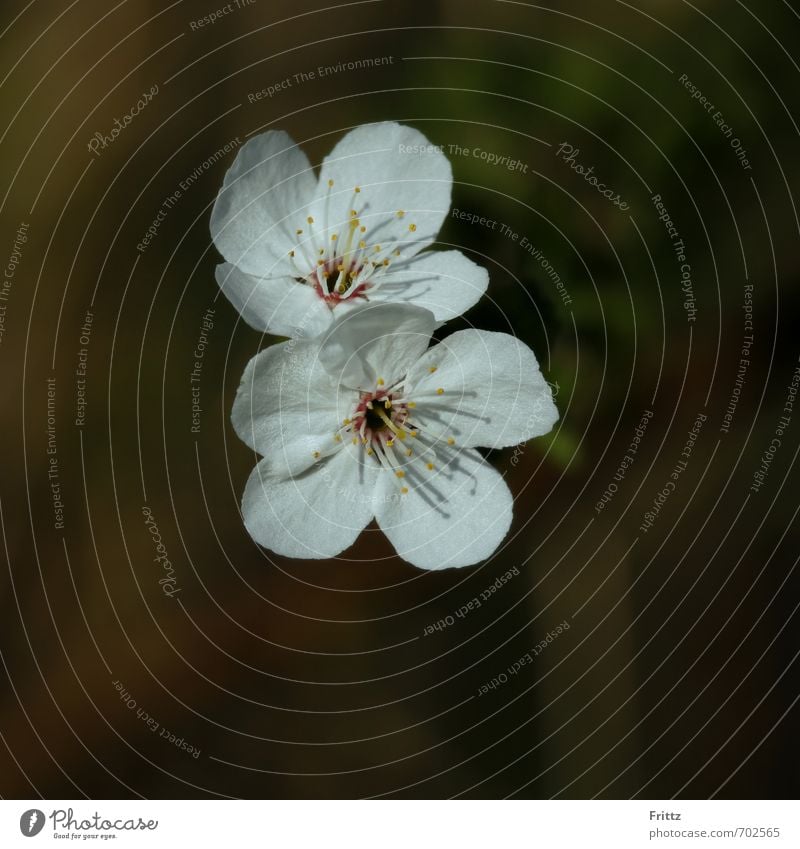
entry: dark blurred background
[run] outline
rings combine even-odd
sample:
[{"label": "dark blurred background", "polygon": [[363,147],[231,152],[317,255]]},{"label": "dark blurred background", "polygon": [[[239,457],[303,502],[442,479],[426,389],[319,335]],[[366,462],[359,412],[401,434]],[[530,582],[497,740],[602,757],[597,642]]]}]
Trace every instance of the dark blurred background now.
[{"label": "dark blurred background", "polygon": [[[349,797],[353,796],[794,797],[798,794],[798,444],[800,408],[784,410],[798,363],[798,103],[800,19],[791,2],[459,2],[318,4],[265,0],[238,3],[10,3],[1,12],[2,205],[0,209],[2,416],[0,623],[0,794],[6,797]],[[316,165],[348,128],[384,118],[409,123],[453,153],[453,206],[499,223],[493,228],[450,217],[439,237],[490,268],[489,298],[441,333],[471,324],[515,333],[536,350],[563,417],[552,435],[491,456],[517,498],[512,533],[494,558],[475,568],[426,574],[401,561],[374,527],[336,561],[304,562],[272,557],[249,540],[238,502],[255,457],[233,434],[228,414],[243,367],[256,350],[275,341],[249,329],[217,291],[208,226],[211,205],[239,141],[272,127],[288,130]],[[192,432],[191,374],[204,314],[214,311],[202,364],[200,432]],[[155,552],[142,507],[149,508],[173,567],[170,585]],[[689,442],[692,450],[657,515],[646,518]],[[467,616],[453,614],[511,570],[513,575]],[[618,473],[645,412],[652,412],[630,467]],[[571,166],[588,168],[620,198],[612,203]],[[514,676],[507,669],[542,640],[547,646]],[[111,131],[156,86],[149,101],[113,139]],[[482,160],[480,150],[520,162],[514,170]],[[254,94],[289,78],[291,84],[268,97]],[[374,68],[346,63],[378,58]]]}]

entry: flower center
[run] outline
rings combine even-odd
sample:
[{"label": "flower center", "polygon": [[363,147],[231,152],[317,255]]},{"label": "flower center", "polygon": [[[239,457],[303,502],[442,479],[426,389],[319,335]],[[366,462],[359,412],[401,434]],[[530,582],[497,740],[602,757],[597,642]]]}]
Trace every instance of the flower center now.
[{"label": "flower center", "polygon": [[365,268],[356,261],[350,261],[346,264],[342,257],[334,257],[324,261],[305,279],[297,282],[306,282],[314,288],[320,296],[332,307],[342,300],[351,299],[366,298],[366,290],[371,287],[367,281],[357,282]]},{"label": "flower center", "polygon": [[[441,451],[443,445],[452,448],[456,441],[451,435],[441,432],[432,418],[420,415],[415,402],[408,397],[410,393],[404,377],[387,387],[384,380],[379,377],[373,390],[362,391],[352,413],[333,434],[333,449],[347,440],[363,449],[366,455],[375,458],[382,468],[392,473],[403,496],[410,491],[405,481],[419,482],[421,474],[433,472],[437,467],[437,449]],[[315,460],[323,459],[323,451],[313,451]],[[444,388],[438,388],[435,394],[444,395]],[[432,373],[438,369],[432,365],[428,370]]]},{"label": "flower center", "polygon": [[297,282],[312,286],[332,309],[340,302],[353,298],[368,298],[368,293],[377,289],[392,263],[402,256],[401,248],[414,246],[417,224],[404,222],[405,212],[399,209],[389,221],[378,222],[373,230],[382,232],[382,243],[375,243],[367,234],[367,227],[362,221],[362,217],[367,211],[367,206],[360,200],[361,188],[355,187],[350,198],[350,208],[347,221],[341,227],[331,223],[329,210],[334,184],[330,179],[324,206],[324,220],[318,223],[312,215],[307,216],[305,226],[296,229],[297,244],[289,253]]},{"label": "flower center", "polygon": [[352,431],[358,434],[363,444],[393,442],[395,438],[403,440],[417,430],[406,424],[409,417],[409,402],[400,393],[378,389],[374,392],[362,393],[360,401],[353,415],[351,427]]}]

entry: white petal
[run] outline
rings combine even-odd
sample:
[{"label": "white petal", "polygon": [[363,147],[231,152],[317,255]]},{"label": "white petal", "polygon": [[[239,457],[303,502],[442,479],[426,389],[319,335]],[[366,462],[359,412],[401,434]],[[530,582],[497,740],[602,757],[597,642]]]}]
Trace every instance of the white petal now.
[{"label": "white petal", "polygon": [[316,462],[316,453],[324,454],[334,448],[334,434],[357,403],[357,395],[340,390],[321,366],[318,345],[308,340],[294,340],[269,347],[251,359],[244,372],[232,410],[232,423],[239,437],[251,448],[265,457],[264,468],[273,474],[298,474]]},{"label": "white petal", "polygon": [[249,325],[260,331],[293,338],[309,338],[317,335],[333,323],[333,313],[323,300],[312,287],[298,282],[292,277],[280,277],[265,279],[247,274],[228,262],[216,267],[216,279],[223,292]]},{"label": "white petal", "polygon": [[511,523],[513,498],[501,475],[480,457],[476,450],[458,451],[448,450],[441,454],[441,466],[432,472],[414,473],[406,471],[409,493],[401,495],[390,475],[384,474],[381,479],[382,497],[375,503],[378,523],[401,557],[419,568],[438,569],[471,565],[487,558],[494,552],[507,533]]},{"label": "white petal", "polygon": [[270,476],[263,460],[250,475],[243,498],[242,509],[246,529],[257,543],[283,556],[316,559],[334,557],[351,545],[373,517],[378,471],[374,463],[360,463],[355,453],[343,448],[297,477],[280,479]]},{"label": "white petal", "polygon": [[295,227],[315,194],[317,181],[307,157],[284,131],[269,131],[251,139],[241,148],[227,174],[212,211],[210,228],[213,240],[225,259],[249,273],[262,276],[288,271],[288,254],[296,245]]},{"label": "white petal", "polygon": [[408,302],[429,309],[438,321],[446,321],[462,314],[477,302],[487,289],[489,280],[488,272],[458,251],[427,251],[404,262],[399,262],[381,278],[380,286],[371,297],[372,300],[386,300]]},{"label": "white petal", "polygon": [[[400,243],[405,255],[412,255],[434,241],[449,210],[452,182],[452,169],[446,157],[431,145],[423,134],[413,128],[389,122],[361,126],[351,131],[338,143],[322,165],[315,209],[319,219],[327,221],[329,229],[341,235],[346,229],[351,209],[358,212],[361,224],[367,227],[365,239],[370,245]],[[328,189],[329,180],[335,181],[332,189]]]},{"label": "white petal", "polygon": [[404,375],[427,347],[436,324],[433,314],[427,310],[408,304],[377,302],[365,304],[351,310],[336,320],[329,330],[321,337],[322,349],[320,356],[324,366],[336,381],[354,389],[374,389],[379,378],[388,386]]},{"label": "white petal", "polygon": [[425,353],[409,373],[410,394],[416,403],[415,419],[447,437],[453,437],[459,446],[507,447],[549,432],[558,418],[551,390],[541,373],[535,356],[529,348],[517,339],[507,334],[475,330],[465,330],[454,333]]}]

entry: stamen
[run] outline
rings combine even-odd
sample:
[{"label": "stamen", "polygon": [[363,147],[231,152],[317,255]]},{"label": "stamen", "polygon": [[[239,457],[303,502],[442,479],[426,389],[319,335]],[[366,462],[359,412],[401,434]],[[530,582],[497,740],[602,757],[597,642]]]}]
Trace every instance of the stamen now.
[{"label": "stamen", "polygon": [[[402,440],[405,439],[405,432],[402,427],[398,425],[388,417],[384,411],[379,407],[374,409],[376,413],[383,422],[396,436]],[[393,444],[393,439],[390,443]]]}]

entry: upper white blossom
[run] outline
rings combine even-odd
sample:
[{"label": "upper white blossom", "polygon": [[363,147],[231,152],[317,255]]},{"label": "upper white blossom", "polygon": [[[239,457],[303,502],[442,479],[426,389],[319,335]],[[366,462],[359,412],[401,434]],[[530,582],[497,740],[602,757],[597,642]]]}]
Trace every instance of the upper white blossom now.
[{"label": "upper white blossom", "polygon": [[492,554],[508,531],[512,515],[512,496],[501,475],[476,452],[475,446],[494,448],[514,445],[549,431],[559,416],[533,352],[511,335],[475,330],[459,331],[428,348],[436,320],[430,311],[409,304],[364,304],[338,318],[329,330],[314,340],[292,340],[266,348],[248,363],[233,407],[232,420],[239,437],[263,457],[248,480],[242,506],[246,527],[256,542],[282,555],[307,558],[333,557],[349,546],[374,517],[401,557],[421,568],[436,569],[474,564]]},{"label": "upper white blossom", "polygon": [[433,243],[450,208],[452,173],[448,159],[415,129],[389,122],[361,126],[347,133],[323,162],[317,179],[306,155],[284,131],[270,131],[252,138],[240,150],[225,178],[211,215],[211,235],[226,262],[217,267],[216,278],[223,291],[249,324],[259,330],[292,337],[311,337],[325,330],[337,316],[366,301],[408,301],[431,310],[439,322],[459,315],[478,301],[488,286],[488,273],[457,250],[420,252]]}]

